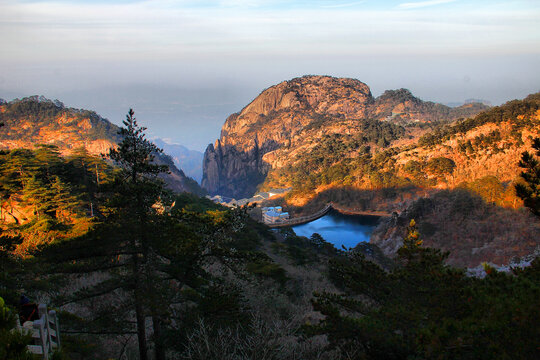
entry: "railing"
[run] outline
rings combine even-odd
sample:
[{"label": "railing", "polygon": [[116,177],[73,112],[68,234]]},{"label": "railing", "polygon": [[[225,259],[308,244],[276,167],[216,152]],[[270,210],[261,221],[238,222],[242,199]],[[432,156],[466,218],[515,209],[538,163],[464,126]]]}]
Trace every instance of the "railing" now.
[{"label": "railing", "polygon": [[31,329],[25,326],[21,329],[25,329],[31,333],[33,344],[27,346],[28,350],[33,354],[42,355],[43,359],[48,360],[53,351],[60,348],[60,333],[58,317],[55,311],[51,310],[47,312],[47,308],[45,304],[39,304],[38,309],[39,319],[34,321]]},{"label": "railing", "polygon": [[332,209],[347,214],[369,215],[385,217],[391,215],[390,213],[383,211],[361,211],[357,209],[348,209],[338,206],[331,202],[322,209],[318,211],[313,214],[305,216],[281,221],[273,223],[264,223],[270,227],[280,227],[291,226],[305,223],[310,222],[319,218],[325,215]]},{"label": "railing", "polygon": [[322,209],[313,214],[306,216],[295,218],[274,223],[266,223],[270,227],[278,227],[291,226],[309,222],[319,218],[325,215],[332,208],[332,204],[330,202]]}]

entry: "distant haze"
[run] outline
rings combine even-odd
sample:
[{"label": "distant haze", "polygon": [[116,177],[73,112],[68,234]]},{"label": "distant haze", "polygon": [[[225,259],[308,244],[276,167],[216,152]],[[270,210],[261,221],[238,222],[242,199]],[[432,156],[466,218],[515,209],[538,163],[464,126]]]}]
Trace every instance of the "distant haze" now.
[{"label": "distant haze", "polygon": [[318,74],[357,78],[370,86],[375,96],[387,89],[408,88],[419,98],[444,103],[459,103],[471,98],[486,100],[496,105],[540,90],[540,0],[427,0],[423,1],[223,0],[70,0],[0,0],[0,97],[7,100],[36,94],[63,101],[68,106],[93,110],[119,125],[129,108],[134,108],[138,120],[148,127],[149,134],[201,151],[219,136],[220,129],[227,116],[242,109],[265,88],[285,80],[306,74]]}]

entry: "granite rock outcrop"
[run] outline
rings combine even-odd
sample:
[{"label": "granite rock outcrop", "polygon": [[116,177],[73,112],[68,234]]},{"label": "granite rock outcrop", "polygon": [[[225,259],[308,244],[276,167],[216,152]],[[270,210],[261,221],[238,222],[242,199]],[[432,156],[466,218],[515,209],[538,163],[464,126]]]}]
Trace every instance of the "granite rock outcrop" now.
[{"label": "granite rock outcrop", "polygon": [[282,82],[265,90],[241,111],[229,116],[222,128],[220,138],[207,148],[204,156],[202,186],[210,193],[239,198],[252,196],[270,169],[287,166],[293,157],[307,150],[322,136],[333,133],[356,133],[360,122],[367,119],[374,119],[399,123],[418,122],[452,121],[460,115],[481,111],[474,108],[452,108],[415,98],[408,90],[387,91],[378,98],[373,98],[369,86],[356,79],[309,75]]}]

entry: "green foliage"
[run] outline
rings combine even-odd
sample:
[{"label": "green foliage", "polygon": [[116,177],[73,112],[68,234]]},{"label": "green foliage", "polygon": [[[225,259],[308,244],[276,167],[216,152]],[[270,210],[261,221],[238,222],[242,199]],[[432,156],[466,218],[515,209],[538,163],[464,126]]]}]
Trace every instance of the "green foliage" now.
[{"label": "green foliage", "polygon": [[0,296],[0,359],[11,360],[31,360],[33,357],[28,351],[26,347],[31,341],[31,335],[26,335],[15,329],[16,317],[17,315],[15,311],[11,309],[5,304],[4,299]]},{"label": "green foliage", "polygon": [[21,260],[14,256],[13,252],[17,246],[24,240],[19,237],[14,237],[3,234],[0,231],[0,297],[2,297],[12,304],[16,304],[18,300],[17,295],[18,290],[23,286],[23,281],[24,276],[22,275],[23,269],[21,265]]},{"label": "green foliage", "polygon": [[307,131],[319,129],[320,128],[326,124],[330,123],[333,119],[331,117],[315,112],[313,112],[310,117],[312,118],[312,121],[303,129]]},{"label": "green foliage", "polygon": [[401,126],[388,122],[383,122],[371,119],[372,120],[365,120],[360,123],[361,134],[359,136],[359,143],[372,143],[377,145],[380,147],[387,147],[392,141],[397,140],[403,137],[405,133],[405,129]]},{"label": "green foliage", "polygon": [[117,149],[112,148],[109,153],[109,157],[124,169],[132,182],[136,182],[139,177],[158,174],[159,173],[168,171],[168,167],[154,164],[155,155],[164,151],[145,138],[145,133],[146,127],[139,127],[134,116],[134,111],[130,109],[123,123],[125,127],[121,128],[119,133],[123,139]]},{"label": "green foliage", "polygon": [[188,193],[183,193],[176,196],[174,200],[175,208],[180,209],[187,211],[192,211],[194,212],[203,213],[209,210],[222,210],[223,206],[219,205],[208,199],[204,197],[200,197],[196,195]]},{"label": "green foliage", "polygon": [[285,255],[296,265],[304,266],[317,263],[321,260],[321,255],[326,256],[331,256],[335,255],[337,251],[333,245],[329,243],[319,234],[315,233],[309,238],[301,236],[297,236],[292,228],[287,227],[280,230],[283,242],[276,242],[272,245],[274,250]]},{"label": "green foliage", "polygon": [[402,137],[406,131],[400,126],[376,120],[364,120],[358,123],[360,131],[356,136],[339,134],[324,135],[321,140],[309,152],[297,156],[294,163],[276,170],[271,170],[265,181],[265,187],[282,186],[292,185],[293,189],[290,195],[311,193],[318,186],[330,184],[338,184],[344,186],[349,186],[353,185],[373,172],[385,173],[388,181],[384,181],[384,186],[400,186],[404,184],[403,179],[399,179],[393,174],[395,170],[392,165],[392,157],[396,152],[395,148],[379,152],[371,159],[371,146],[385,147],[391,142]]},{"label": "green foliage", "polygon": [[249,273],[260,276],[264,277],[268,277],[273,279],[283,286],[288,279],[285,270],[277,264],[269,261],[260,261],[256,262],[250,262],[246,265],[246,269]]},{"label": "green foliage", "polygon": [[404,170],[410,174],[414,176],[418,175],[417,174],[422,172],[422,166],[420,162],[413,160],[409,160],[405,165]]},{"label": "green foliage", "polygon": [[[0,152],[0,203],[4,217],[10,225],[8,227],[12,235],[20,235],[22,240],[17,250],[18,254],[24,254],[45,242],[60,238],[70,238],[80,235],[90,227],[89,214],[97,215],[100,201],[96,198],[99,187],[111,179],[112,170],[103,160],[89,155],[84,151],[77,151],[68,158],[61,157],[56,146],[42,145],[33,150],[21,149]],[[12,247],[9,251],[16,250]]]},{"label": "green foliage", "polygon": [[454,170],[456,166],[455,162],[449,158],[441,157],[436,157],[429,160],[426,165],[426,169],[433,174],[441,176],[445,174],[451,174]]},{"label": "green foliage", "polygon": [[511,358],[534,359],[540,355],[536,340],[540,331],[535,323],[539,313],[540,275],[540,262],[537,258],[529,268],[509,274],[493,272],[484,279],[468,278],[462,270],[453,269],[443,263],[447,255],[437,250],[421,247],[415,223],[411,222],[404,244],[398,253],[400,266],[386,272],[357,253],[351,253],[346,257],[330,261],[331,278],[346,291],[341,295],[328,293],[316,294],[314,301],[314,309],[322,312],[325,317],[319,324],[306,326],[307,334],[327,334],[331,347],[341,350],[341,354],[349,354],[351,359],[402,359],[406,358],[473,359]]},{"label": "green foliage", "polygon": [[497,177],[493,176],[486,176],[466,184],[465,187],[481,196],[486,202],[491,203],[496,203],[500,205],[504,205],[504,196],[506,190],[504,186]]},{"label": "green foliage", "polygon": [[528,152],[522,153],[522,157],[518,165],[525,170],[520,174],[525,183],[518,183],[515,187],[517,195],[524,200],[524,203],[535,215],[540,216],[540,162],[538,158],[540,155],[540,138],[534,138],[533,147],[536,151],[536,157],[532,154]]}]

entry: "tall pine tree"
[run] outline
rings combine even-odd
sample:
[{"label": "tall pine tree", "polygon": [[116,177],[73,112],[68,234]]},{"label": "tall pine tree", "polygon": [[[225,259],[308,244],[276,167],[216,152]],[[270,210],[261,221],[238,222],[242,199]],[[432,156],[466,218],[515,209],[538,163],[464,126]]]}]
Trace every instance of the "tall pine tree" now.
[{"label": "tall pine tree", "polygon": [[535,215],[540,216],[540,162],[538,158],[540,155],[540,138],[535,138],[532,146],[535,150],[536,157],[532,154],[528,152],[523,152],[522,157],[518,165],[525,170],[520,174],[525,183],[519,183],[515,186],[517,195],[524,201],[524,203]]},{"label": "tall pine tree", "polygon": [[116,211],[117,219],[122,231],[129,235],[126,245],[131,253],[129,260],[131,267],[132,285],[140,360],[147,360],[147,354],[144,298],[148,288],[144,278],[149,276],[144,272],[150,252],[153,231],[150,229],[152,220],[150,219],[153,213],[152,205],[156,203],[163,190],[161,183],[152,177],[168,170],[167,166],[154,164],[153,161],[156,154],[163,151],[144,137],[146,128],[138,125],[134,116],[134,111],[130,108],[119,134],[123,139],[117,149],[111,149],[108,156],[120,166],[122,170],[115,182],[116,193],[113,199],[113,206]]}]

